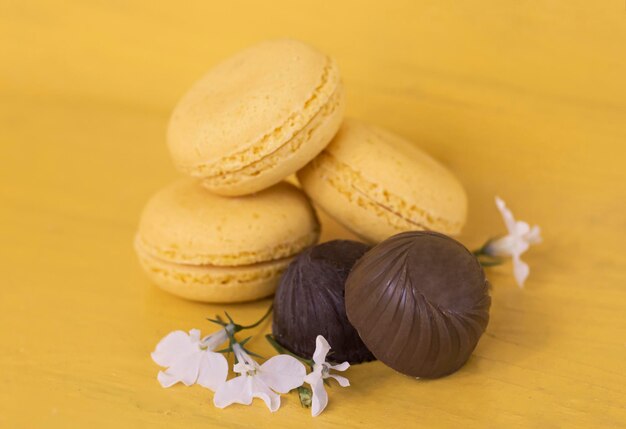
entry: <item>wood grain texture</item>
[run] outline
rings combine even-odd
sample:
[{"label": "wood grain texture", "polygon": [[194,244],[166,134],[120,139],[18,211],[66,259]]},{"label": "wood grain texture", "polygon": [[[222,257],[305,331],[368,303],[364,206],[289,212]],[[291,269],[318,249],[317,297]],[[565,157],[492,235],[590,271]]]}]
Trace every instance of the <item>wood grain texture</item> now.
[{"label": "wood grain texture", "polygon": [[[626,12],[623,2],[556,1],[546,2],[482,0],[475,2],[436,0],[370,2],[360,1],[253,2],[43,1],[0,0],[0,374],[0,427],[152,427],[351,427],[506,427],[626,427],[626,91]],[[301,38],[338,58],[349,97],[348,114],[382,125],[415,141],[455,171],[466,186],[470,199],[470,217],[461,240],[471,247],[504,228],[492,200],[498,193],[520,218],[543,226],[545,243],[526,254],[532,273],[524,291],[514,285],[509,265],[488,271],[493,297],[491,321],[470,362],[456,374],[437,381],[418,381],[398,375],[378,362],[350,368],[351,388],[332,387],[330,405],[323,415],[313,420],[292,395],[286,395],[280,412],[271,415],[261,403],[218,410],[211,406],[211,393],[200,387],[160,389],[149,353],[160,338],[173,329],[210,328],[203,318],[225,308],[244,323],[261,315],[268,301],[236,306],[218,307],[187,302],[158,291],[141,273],[131,245],[141,208],[151,193],[176,177],[164,144],[166,120],[178,96],[209,67],[223,57],[258,40],[282,36]],[[324,239],[349,235],[327,220]],[[259,337],[250,346],[267,355],[271,351]]]}]

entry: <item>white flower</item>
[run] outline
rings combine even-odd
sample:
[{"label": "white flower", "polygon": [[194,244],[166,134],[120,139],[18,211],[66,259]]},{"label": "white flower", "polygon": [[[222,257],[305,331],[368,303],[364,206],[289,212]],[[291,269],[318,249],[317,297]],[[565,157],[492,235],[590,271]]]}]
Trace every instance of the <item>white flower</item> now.
[{"label": "white flower", "polygon": [[526,222],[515,220],[512,213],[506,206],[505,202],[498,197],[495,197],[496,204],[502,216],[508,231],[508,235],[492,241],[487,245],[484,252],[491,256],[511,256],[513,261],[514,276],[519,286],[522,287],[529,273],[529,266],[519,258],[532,244],[536,244],[541,242],[540,228],[537,226],[530,227]]},{"label": "white flower", "polygon": [[228,337],[225,328],[213,334],[201,339],[199,329],[191,329],[188,334],[183,331],[175,331],[170,333],[158,343],[155,350],[150,356],[159,366],[168,367],[165,371],[160,371],[157,378],[161,385],[166,388],[180,382],[188,386],[197,383],[214,391],[225,382],[228,372],[228,364],[224,356],[220,353],[213,352],[218,346],[226,341]]},{"label": "white flower", "polygon": [[241,375],[229,380],[218,389],[214,396],[214,405],[219,408],[224,408],[234,403],[250,405],[254,397],[261,398],[272,412],[276,411],[280,406],[280,393],[286,393],[302,385],[306,371],[304,365],[294,357],[283,354],[272,357],[260,365],[245,352],[239,343],[234,343],[233,350],[237,362],[234,366],[233,370]]},{"label": "white flower", "polygon": [[346,387],[350,385],[349,380],[341,375],[330,374],[330,370],[344,371],[350,367],[349,363],[345,362],[333,366],[326,362],[326,357],[331,347],[323,336],[318,335],[316,339],[316,348],[313,357],[314,364],[313,371],[306,376],[304,381],[310,385],[313,393],[312,404],[312,415],[317,416],[324,410],[328,402],[328,396],[324,386],[324,379],[331,378],[335,378],[342,387]]}]

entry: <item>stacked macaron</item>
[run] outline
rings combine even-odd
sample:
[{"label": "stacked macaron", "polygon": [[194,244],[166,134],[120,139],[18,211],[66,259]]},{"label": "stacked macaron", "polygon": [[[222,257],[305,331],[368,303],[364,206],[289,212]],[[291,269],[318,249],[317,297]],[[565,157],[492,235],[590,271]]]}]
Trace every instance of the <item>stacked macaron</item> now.
[{"label": "stacked macaron", "polygon": [[424,152],[413,143],[390,132],[349,118],[342,125],[337,135],[321,154],[297,174],[305,191],[313,201],[332,217],[366,241],[376,243],[398,233],[413,230],[432,230],[451,235],[459,233],[465,221],[467,201],[464,189],[452,173]]},{"label": "stacked macaron", "polygon": [[319,224],[307,197],[296,187],[288,183],[280,183],[254,195],[231,198],[222,197],[209,192],[195,179],[180,179],[153,196],[144,209],[135,243],[141,263],[150,278],[164,290],[185,298],[208,302],[239,302],[261,298],[272,294],[280,276],[294,255],[316,243],[319,237]]},{"label": "stacked macaron", "polygon": [[[412,143],[387,131],[351,119],[344,121],[345,97],[336,61],[307,45],[293,40],[279,40],[260,43],[218,64],[195,84],[183,97],[172,113],[167,136],[168,146],[175,165],[189,177],[178,181],[154,195],[143,211],[135,243],[141,264],[151,279],[164,290],[189,299],[207,302],[241,302],[271,295],[291,258],[318,242],[320,227],[310,199],[332,217],[370,243],[376,243],[396,233],[413,230],[433,230],[449,234],[458,234],[466,218],[466,198],[463,188],[450,172]],[[295,172],[304,190],[283,181]]]}]

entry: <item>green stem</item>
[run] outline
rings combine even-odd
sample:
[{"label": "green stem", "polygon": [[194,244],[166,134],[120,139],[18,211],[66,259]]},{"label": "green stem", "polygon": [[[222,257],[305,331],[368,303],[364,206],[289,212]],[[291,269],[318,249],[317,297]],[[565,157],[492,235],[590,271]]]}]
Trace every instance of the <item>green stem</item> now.
[{"label": "green stem", "polygon": [[489,267],[496,266],[500,265],[504,263],[504,260],[500,259],[488,260],[478,258],[479,263],[484,267]]},{"label": "green stem", "polygon": [[483,256],[488,256],[488,255],[485,250],[491,241],[492,240],[488,240],[486,243],[479,248],[472,251],[473,254],[477,257]]},{"label": "green stem", "polygon": [[264,315],[256,322],[250,325],[238,325],[226,311],[225,314],[228,319],[228,323],[224,322],[219,315],[214,319],[208,319],[212,322],[223,326],[228,336],[229,344],[227,348],[223,350],[219,350],[218,352],[229,353],[233,351],[233,344],[239,344],[245,352],[253,356],[263,359],[263,357],[250,351],[245,349],[245,344],[251,337],[246,338],[242,341],[238,341],[235,337],[235,335],[242,330],[254,328],[262,323],[271,313],[273,309],[273,305],[270,306]]},{"label": "green stem", "polygon": [[272,303],[264,315],[256,322],[250,325],[236,325],[238,329],[238,330],[249,329],[256,327],[262,323],[271,313],[273,310],[273,305]]},{"label": "green stem", "polygon": [[283,354],[287,354],[307,364],[313,370],[314,363],[311,359],[307,359],[297,355],[286,349],[278,343],[275,339],[272,334],[266,334],[265,337],[266,339],[278,353]]}]

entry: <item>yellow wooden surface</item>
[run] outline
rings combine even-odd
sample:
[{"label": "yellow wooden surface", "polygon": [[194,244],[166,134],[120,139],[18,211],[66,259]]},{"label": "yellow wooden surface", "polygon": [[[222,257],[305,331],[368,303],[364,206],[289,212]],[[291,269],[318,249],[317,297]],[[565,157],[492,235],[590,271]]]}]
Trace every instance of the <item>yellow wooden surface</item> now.
[{"label": "yellow wooden surface", "polygon": [[[623,1],[562,0],[546,2],[487,0],[472,2],[437,0],[367,2],[299,1],[44,1],[0,0],[0,428],[106,427],[250,427],[404,427],[495,428],[626,427],[626,148],[626,9]],[[149,353],[160,338],[173,329],[210,328],[203,318],[225,308],[244,323],[256,319],[270,301],[221,308],[179,300],[155,289],[139,270],[131,245],[140,209],[151,193],[176,177],[164,144],[166,120],[178,96],[215,61],[261,39],[283,36],[300,38],[335,56],[340,64],[349,98],[349,114],[380,124],[412,139],[450,166],[465,183],[470,199],[470,217],[462,239],[469,247],[505,230],[491,200],[496,193],[504,198],[518,217],[543,226],[545,243],[526,254],[532,273],[524,291],[514,286],[509,265],[487,272],[493,286],[492,320],[470,362],[456,374],[437,381],[418,381],[401,376],[377,362],[350,368],[351,388],[332,387],[330,406],[315,420],[288,394],[279,413],[271,414],[261,403],[218,410],[211,405],[212,394],[201,387],[161,389]],[[327,224],[324,239],[347,234]],[[263,354],[271,351],[260,338],[250,345]]]}]

